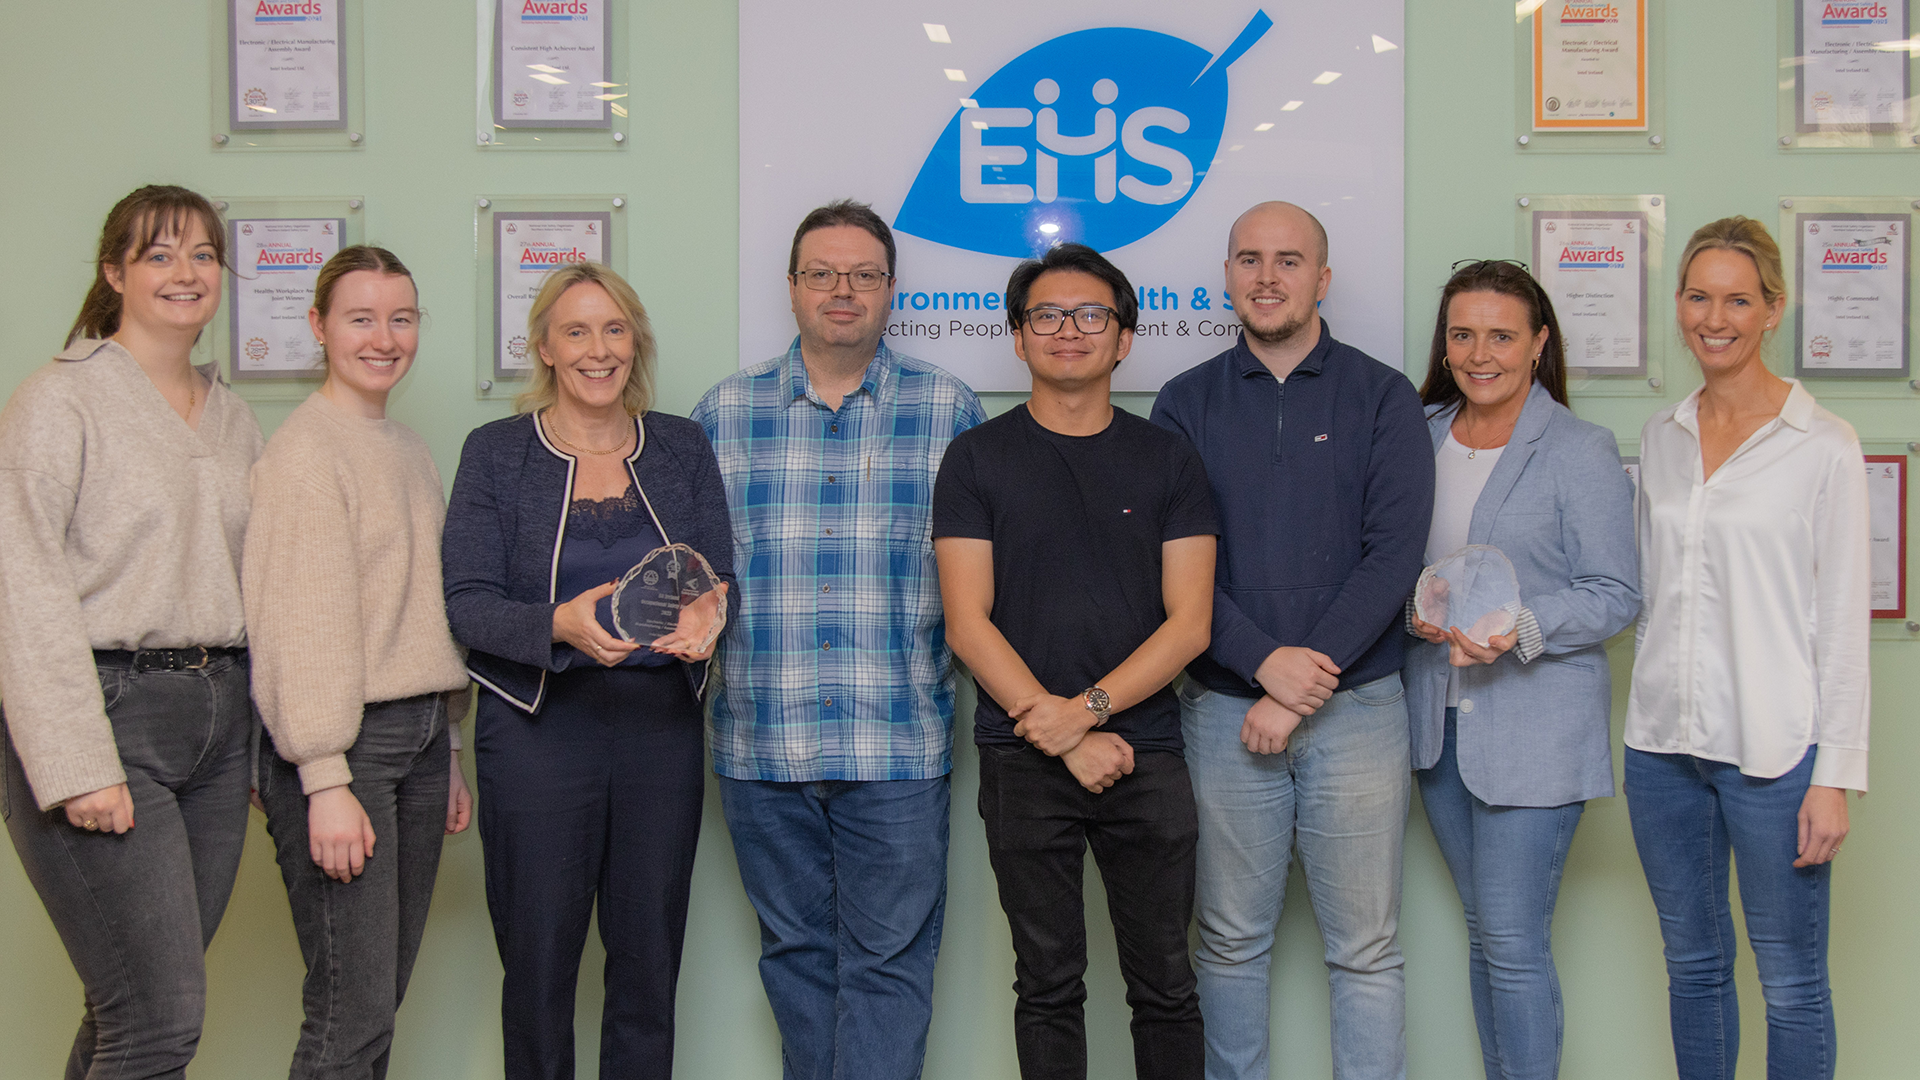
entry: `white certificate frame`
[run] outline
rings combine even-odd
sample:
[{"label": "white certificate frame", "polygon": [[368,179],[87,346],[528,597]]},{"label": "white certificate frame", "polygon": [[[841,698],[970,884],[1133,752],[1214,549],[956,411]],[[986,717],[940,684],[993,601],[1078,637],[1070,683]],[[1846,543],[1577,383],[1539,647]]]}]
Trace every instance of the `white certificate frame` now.
[{"label": "white certificate frame", "polygon": [[506,399],[524,389],[531,369],[506,366],[500,360],[511,341],[501,328],[499,249],[496,240],[503,222],[514,220],[593,220],[605,222],[604,263],[625,278],[627,254],[627,197],[621,193],[571,196],[480,196],[475,199],[475,279],[476,287],[477,397],[482,400]]},{"label": "white certificate frame", "polygon": [[366,97],[362,37],[365,18],[365,0],[315,0],[311,2],[335,5],[339,15],[339,90],[342,116],[336,121],[253,124],[235,119],[241,92],[235,80],[237,67],[234,31],[234,0],[210,0],[210,41],[217,52],[211,65],[211,142],[216,152],[281,151],[349,151],[364,148]]},{"label": "white certificate frame", "polygon": [[[1869,487],[1871,571],[1874,593],[1872,616],[1874,620],[1903,620],[1908,617],[1909,543],[1909,454],[1904,446],[1896,452],[1878,452],[1863,445]],[[1890,595],[1882,602],[1883,589],[1890,590]]]},{"label": "white certificate frame", "polygon": [[[197,361],[216,361],[224,379],[245,399],[253,402],[302,401],[325,377],[324,361],[305,371],[248,372],[240,361],[240,350],[245,344],[235,332],[240,281],[231,269],[223,275],[223,309],[203,335],[201,345],[205,352]],[[344,247],[364,242],[365,200],[356,196],[323,196],[296,198],[224,196],[213,199],[229,237],[229,254],[233,255],[232,241],[236,223],[278,219],[328,219],[340,222],[339,247]]]},{"label": "white certificate frame", "polygon": [[1806,150],[1857,150],[1912,151],[1920,148],[1920,100],[1915,99],[1915,87],[1920,85],[1920,31],[1913,22],[1920,8],[1913,0],[1878,0],[1891,14],[1898,10],[1905,29],[1896,48],[1891,29],[1884,52],[1905,61],[1899,64],[1902,81],[1898,91],[1906,114],[1896,123],[1809,123],[1803,108],[1808,94],[1819,92],[1807,80],[1808,55],[1802,10],[1822,0],[1777,0],[1777,30],[1779,73],[1777,103],[1777,144],[1783,152]]},{"label": "white certificate frame", "polygon": [[621,0],[604,0],[605,24],[602,45],[607,58],[605,79],[607,122],[561,122],[561,126],[539,126],[519,121],[502,121],[497,114],[500,26],[504,5],[516,0],[474,0],[476,27],[476,89],[474,121],[477,145],[483,149],[602,151],[623,149],[628,139],[632,83],[629,64],[629,5]]},{"label": "white certificate frame", "polygon": [[[1793,338],[1771,343],[1768,365],[1781,375],[1805,379],[1818,397],[1920,400],[1920,378],[1915,380],[1913,314],[1920,309],[1920,274],[1914,274],[1911,229],[1920,223],[1920,198],[1791,196],[1780,198],[1777,237],[1782,247],[1783,260],[1792,260],[1788,286]],[[1799,227],[1803,215],[1848,215],[1881,218],[1906,217],[1908,237],[1904,328],[1905,341],[1902,367],[1863,369],[1808,368],[1803,357],[1804,295],[1800,262]]]},{"label": "white certificate frame", "polygon": [[[1541,275],[1540,228],[1542,220],[1616,219],[1634,222],[1641,246],[1638,256],[1641,265],[1638,363],[1631,366],[1577,367],[1569,350],[1567,378],[1569,395],[1598,396],[1659,397],[1663,393],[1668,335],[1658,332],[1664,321],[1654,314],[1665,289],[1664,254],[1666,236],[1665,197],[1657,194],[1625,195],[1574,195],[1551,193],[1529,193],[1515,197],[1516,256],[1534,270],[1536,279],[1552,292],[1554,274]],[[1555,297],[1556,316],[1564,334],[1571,334],[1560,311],[1567,304]]]},{"label": "white certificate frame", "polygon": [[1540,0],[1522,0],[1516,5],[1515,54],[1515,152],[1530,153],[1632,152],[1661,153],[1666,147],[1666,0],[1600,0],[1595,7],[1633,5],[1640,15],[1640,34],[1634,48],[1641,53],[1641,114],[1612,124],[1603,119],[1556,123],[1546,119],[1545,92],[1540,89],[1538,45],[1550,4]]}]

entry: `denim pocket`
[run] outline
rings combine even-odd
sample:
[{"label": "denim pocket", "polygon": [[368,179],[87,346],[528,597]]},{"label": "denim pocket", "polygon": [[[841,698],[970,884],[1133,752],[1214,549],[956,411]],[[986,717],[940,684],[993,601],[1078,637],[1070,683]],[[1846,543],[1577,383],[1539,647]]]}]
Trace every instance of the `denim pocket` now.
[{"label": "denim pocket", "polygon": [[1183,681],[1177,693],[1178,700],[1183,704],[1190,707],[1196,707],[1212,691],[1198,680],[1190,676],[1183,676]]},{"label": "denim pocket", "polygon": [[1358,704],[1374,707],[1390,705],[1401,700],[1404,696],[1404,685],[1399,675],[1395,674],[1351,688],[1347,691]]},{"label": "denim pocket", "polygon": [[96,671],[101,687],[103,698],[103,711],[111,711],[125,695],[128,685],[130,674],[129,670],[119,667],[97,666]]}]

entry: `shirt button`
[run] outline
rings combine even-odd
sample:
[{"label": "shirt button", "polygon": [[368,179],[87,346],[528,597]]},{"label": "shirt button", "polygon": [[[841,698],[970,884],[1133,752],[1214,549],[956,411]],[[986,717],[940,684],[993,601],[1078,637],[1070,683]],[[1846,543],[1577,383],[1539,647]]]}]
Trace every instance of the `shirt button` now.
[{"label": "shirt button", "polygon": [[1457,707],[1460,714],[1471,714],[1474,710],[1474,702],[1470,699],[1462,698]]},{"label": "shirt button", "polygon": [[833,535],[833,529],[829,527],[824,529],[824,534],[829,536]]},{"label": "shirt button", "polygon": [[831,589],[831,586],[827,584],[823,584],[821,587],[821,593],[829,593]]},{"label": "shirt button", "polygon": [[840,429],[838,423],[830,425],[830,433],[838,433]]},{"label": "shirt button", "polygon": [[827,478],[827,483],[831,484],[835,484],[837,482],[835,477],[830,474]]},{"label": "shirt button", "polygon": [[822,651],[831,651],[831,642],[823,642],[822,647]]},{"label": "shirt button", "polygon": [[833,698],[825,698],[823,704],[824,707],[831,707],[833,704]]}]

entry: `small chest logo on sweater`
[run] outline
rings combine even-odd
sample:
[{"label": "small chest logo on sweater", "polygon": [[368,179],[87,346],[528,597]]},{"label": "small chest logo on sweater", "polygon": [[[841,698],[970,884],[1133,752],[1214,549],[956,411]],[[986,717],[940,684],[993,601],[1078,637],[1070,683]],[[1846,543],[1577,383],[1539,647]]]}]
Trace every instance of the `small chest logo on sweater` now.
[{"label": "small chest logo on sweater", "polygon": [[1312,441],[1315,443],[1322,443],[1329,440],[1329,434],[1319,434],[1314,437]]}]

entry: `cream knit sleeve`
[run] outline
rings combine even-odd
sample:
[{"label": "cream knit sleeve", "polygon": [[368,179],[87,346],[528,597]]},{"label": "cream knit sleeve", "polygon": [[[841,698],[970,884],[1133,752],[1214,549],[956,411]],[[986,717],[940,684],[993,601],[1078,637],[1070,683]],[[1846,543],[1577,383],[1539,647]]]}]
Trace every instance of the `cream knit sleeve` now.
[{"label": "cream knit sleeve", "polygon": [[81,480],[85,425],[76,409],[36,376],[18,390],[0,415],[0,689],[6,724],[39,808],[46,811],[70,798],[117,785],[125,780],[94,662],[78,588],[64,553]]},{"label": "cream knit sleeve", "polygon": [[308,441],[270,448],[251,473],[252,509],[246,540],[242,580],[251,655],[253,697],[280,756],[298,767],[306,794],[349,783],[353,778],[344,755],[358,737],[364,704],[365,658],[353,522],[337,468],[341,458]]}]

